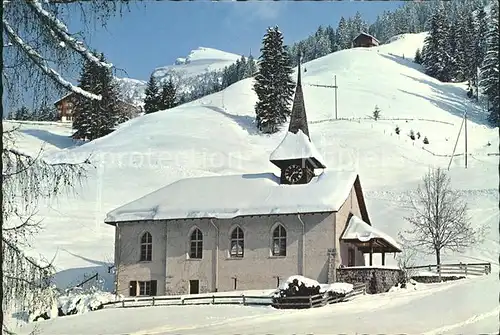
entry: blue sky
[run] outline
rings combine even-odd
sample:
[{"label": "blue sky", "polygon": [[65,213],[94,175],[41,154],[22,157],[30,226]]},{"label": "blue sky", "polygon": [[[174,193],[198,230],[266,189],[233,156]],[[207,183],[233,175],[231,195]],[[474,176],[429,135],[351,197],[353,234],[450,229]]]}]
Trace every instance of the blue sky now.
[{"label": "blue sky", "polygon": [[[254,56],[258,56],[262,38],[268,26],[278,25],[283,34],[286,44],[303,39],[315,31],[319,25],[331,25],[335,28],[341,16],[347,17],[353,16],[358,10],[370,24],[383,10],[391,10],[403,5],[401,1],[347,1],[319,2],[306,1],[302,2],[288,1],[212,2],[199,0],[194,2],[180,1],[147,1],[147,5],[139,4],[132,4],[129,11],[120,16],[113,17],[108,23],[106,28],[97,27],[85,38],[90,46],[102,52],[118,68],[124,69],[127,73],[117,72],[118,76],[147,80],[154,68],[172,64],[176,58],[187,56],[191,50],[201,46],[214,48],[238,54],[248,55],[251,49]],[[81,27],[76,19],[69,26],[72,31],[80,31]]]}]

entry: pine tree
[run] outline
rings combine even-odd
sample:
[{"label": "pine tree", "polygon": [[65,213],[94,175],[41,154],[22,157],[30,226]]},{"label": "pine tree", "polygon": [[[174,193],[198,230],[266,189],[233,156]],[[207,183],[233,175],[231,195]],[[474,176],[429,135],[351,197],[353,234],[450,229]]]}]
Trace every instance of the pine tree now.
[{"label": "pine tree", "polygon": [[175,85],[172,80],[173,79],[169,79],[169,80],[163,83],[161,93],[160,110],[163,110],[172,108],[176,106],[176,89]]},{"label": "pine tree", "polygon": [[[89,139],[91,136],[91,132],[93,113],[96,107],[96,100],[91,100],[81,96],[75,96],[75,101],[73,109],[73,117],[72,128],[77,131],[73,136],[78,139]],[[96,84],[95,71],[93,64],[87,61],[83,65],[80,74],[79,82],[78,86],[87,92],[91,92],[92,88],[94,88]]]},{"label": "pine tree", "polygon": [[30,111],[26,106],[22,106],[22,107],[17,110],[16,110],[14,119],[16,120],[25,121],[30,120],[30,117],[32,113]]},{"label": "pine tree", "polygon": [[237,75],[238,81],[244,79],[245,77],[246,70],[247,66],[247,61],[245,57],[244,56],[240,56],[242,57],[239,60],[239,64],[237,64]]},{"label": "pine tree", "polygon": [[247,60],[247,65],[245,73],[244,78],[247,78],[253,76],[257,71],[257,67],[253,56],[251,55],[250,54]]},{"label": "pine tree", "polygon": [[329,25],[326,29],[326,34],[328,39],[330,43],[331,51],[329,52],[334,52],[338,51],[339,48],[336,34],[335,29]]},{"label": "pine tree", "polygon": [[461,81],[461,51],[462,51],[459,44],[460,40],[459,30],[457,26],[457,22],[453,22],[449,27],[446,38],[446,54],[448,55],[447,60],[445,63],[445,71],[449,76],[449,80]]},{"label": "pine tree", "polygon": [[446,82],[450,80],[450,75],[447,71],[449,67],[450,60],[447,52],[449,49],[448,45],[449,27],[447,19],[444,13],[444,7],[440,6],[433,15],[431,19],[431,25],[429,33],[425,40],[422,52],[423,61],[423,65],[427,74],[441,81]]},{"label": "pine tree", "polygon": [[338,27],[337,30],[337,42],[339,46],[339,50],[342,50],[347,49],[351,47],[351,43],[350,36],[346,20],[342,16],[339,21]]},{"label": "pine tree", "polygon": [[[96,88],[97,94],[101,94],[102,98],[97,104],[98,106],[97,116],[98,114],[97,122],[94,123],[95,127],[93,133],[93,139],[102,137],[112,132],[117,125],[127,120],[127,118],[121,111],[119,104],[119,91],[112,72],[110,68],[98,68],[98,84]],[[101,52],[99,58],[102,62],[106,61],[104,56]]]},{"label": "pine tree", "polygon": [[487,50],[481,70],[481,78],[480,85],[483,89],[484,94],[487,96],[489,104],[489,115],[488,119],[493,126],[498,126],[500,118],[499,113],[500,106],[499,89],[500,82],[499,79],[499,40],[498,3],[494,2],[491,7],[490,12],[488,30],[486,36],[486,44]]},{"label": "pine tree", "polygon": [[320,26],[315,34],[314,39],[314,56],[315,57],[310,60],[314,59],[328,55],[331,51],[332,47],[331,46],[330,38],[329,38],[327,30],[326,30],[321,26]]},{"label": "pine tree", "polygon": [[414,62],[417,64],[422,64],[422,57],[421,52],[419,48],[417,48],[414,59]]},{"label": "pine tree", "polygon": [[[110,68],[98,67],[95,63],[85,62],[81,74],[79,85],[82,89],[97,95],[101,95],[101,100],[92,100],[82,96],[79,96],[75,98],[73,129],[76,129],[75,138],[93,140],[109,134],[119,122],[123,122],[125,118],[120,112],[118,96],[119,92]],[[105,61],[105,55],[101,54],[97,57],[103,62]]]},{"label": "pine tree", "polygon": [[292,72],[291,63],[287,49],[283,45],[283,37],[277,26],[272,28],[268,28],[263,40],[263,45],[261,49],[261,55],[259,59],[259,69],[255,79],[254,89],[258,98],[255,108],[256,114],[256,121],[258,129],[266,133],[273,133],[278,131],[279,126],[285,122],[290,113],[290,104],[293,95],[294,83],[291,76]]},{"label": "pine tree", "polygon": [[145,90],[144,108],[145,114],[149,114],[160,110],[160,89],[155,77],[151,75]]}]

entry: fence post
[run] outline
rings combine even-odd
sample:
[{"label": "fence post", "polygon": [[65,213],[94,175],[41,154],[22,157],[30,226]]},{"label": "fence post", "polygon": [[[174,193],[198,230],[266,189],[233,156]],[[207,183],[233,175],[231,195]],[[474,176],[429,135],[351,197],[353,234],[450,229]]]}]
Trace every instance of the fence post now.
[{"label": "fence post", "polygon": [[467,276],[467,264],[465,264],[465,276]]},{"label": "fence post", "polygon": [[122,300],[122,308],[126,307],[125,306],[125,300]]},{"label": "fence post", "polygon": [[246,305],[246,299],[244,294],[242,294],[242,302],[245,307]]},{"label": "fence post", "polygon": [[156,297],[152,296],[152,306],[155,306],[155,298]]},{"label": "fence post", "polygon": [[311,309],[313,306],[312,300],[312,296],[309,296],[309,303]]},{"label": "fence post", "polygon": [[212,295],[212,304],[215,304],[215,297],[216,296]]}]

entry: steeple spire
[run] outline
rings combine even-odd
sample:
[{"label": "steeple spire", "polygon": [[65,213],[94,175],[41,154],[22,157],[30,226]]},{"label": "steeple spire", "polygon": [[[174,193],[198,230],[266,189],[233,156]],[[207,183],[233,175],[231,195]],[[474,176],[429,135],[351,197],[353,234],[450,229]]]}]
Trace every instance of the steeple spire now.
[{"label": "steeple spire", "polygon": [[302,88],[301,83],[301,55],[299,51],[298,58],[298,75],[296,88],[293,103],[289,127],[289,132],[296,134],[299,129],[310,139],[307,119]]}]

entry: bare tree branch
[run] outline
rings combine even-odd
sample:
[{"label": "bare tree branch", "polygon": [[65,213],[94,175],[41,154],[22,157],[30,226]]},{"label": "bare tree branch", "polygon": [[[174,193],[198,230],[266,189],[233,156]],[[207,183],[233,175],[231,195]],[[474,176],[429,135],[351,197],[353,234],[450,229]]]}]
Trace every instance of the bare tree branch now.
[{"label": "bare tree branch", "polygon": [[14,31],[7,21],[3,18],[3,26],[4,30],[13,44],[14,44],[25,53],[28,58],[48,76],[60,85],[65,88],[77,94],[93,100],[101,100],[101,96],[93,94],[94,93],[87,92],[65,80],[60,74],[53,69],[47,64],[47,60],[22,40]]},{"label": "bare tree branch", "polygon": [[77,40],[70,35],[68,29],[64,23],[58,19],[52,14],[44,9],[43,8],[41,3],[37,0],[27,0],[26,3],[49,29],[64,43],[84,57],[88,61],[93,63],[99,66],[104,66],[110,68],[114,65],[106,62],[102,62],[94,55],[84,46],[83,42]]},{"label": "bare tree branch", "polygon": [[467,213],[467,205],[461,198],[458,192],[451,189],[450,180],[443,170],[438,168],[429,172],[423,177],[422,184],[417,188],[416,197],[408,200],[413,210],[413,216],[404,218],[411,224],[411,228],[400,234],[400,238],[408,245],[425,253],[435,255],[437,264],[441,264],[441,251],[461,252],[465,249],[480,242],[484,237],[485,227],[473,227]]}]

